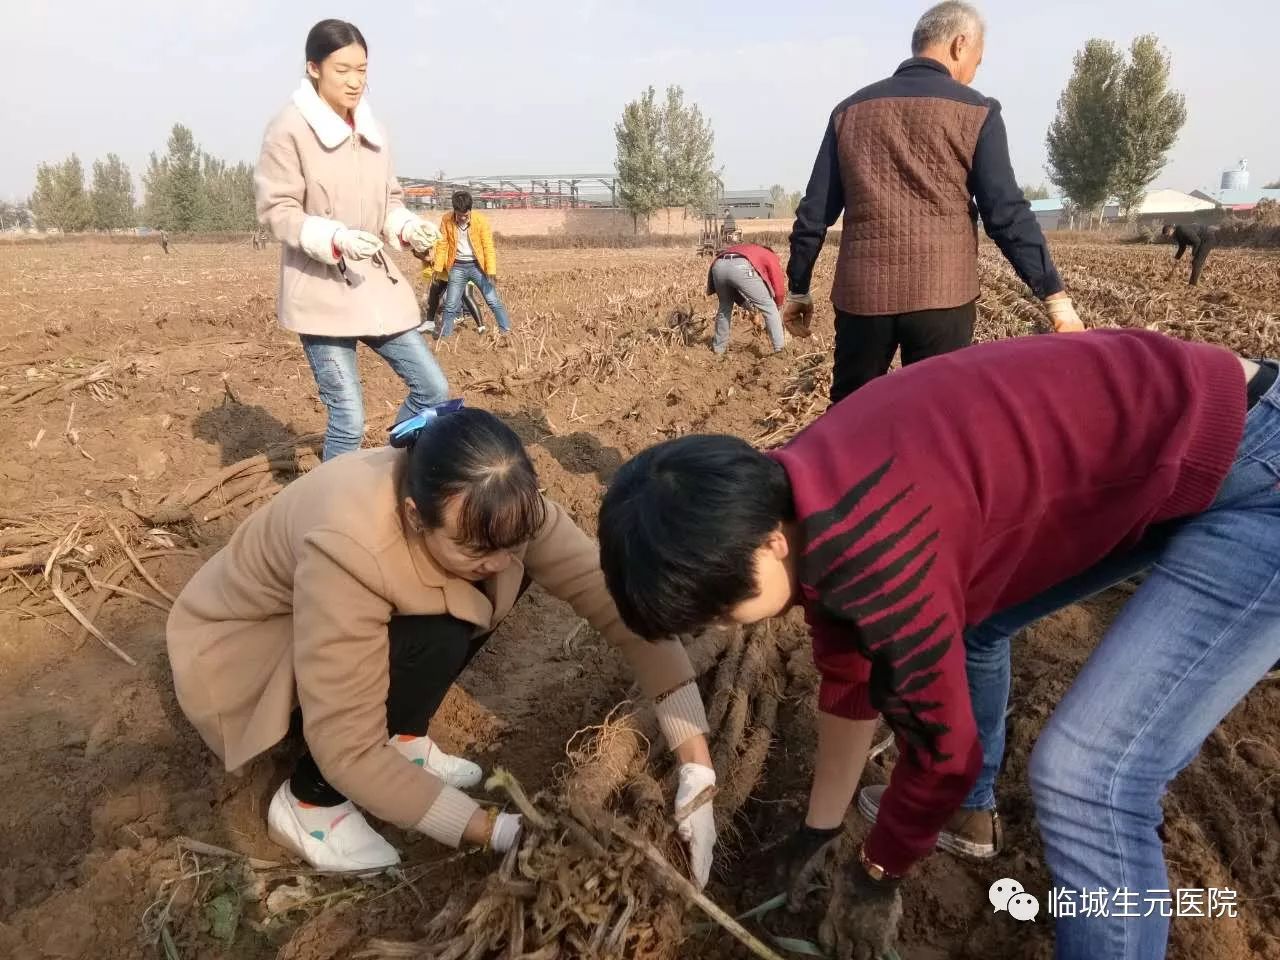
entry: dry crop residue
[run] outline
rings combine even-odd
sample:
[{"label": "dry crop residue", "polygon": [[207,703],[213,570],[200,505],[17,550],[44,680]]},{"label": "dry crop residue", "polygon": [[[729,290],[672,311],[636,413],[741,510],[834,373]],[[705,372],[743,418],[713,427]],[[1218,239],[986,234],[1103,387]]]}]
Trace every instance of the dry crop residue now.
[{"label": "dry crop residue", "polygon": [[[416,836],[387,831],[406,855],[403,875],[365,884],[305,876],[264,838],[264,804],[296,745],[286,744],[238,778],[224,775],[176,709],[163,650],[164,597],[146,579],[172,594],[257,503],[311,464],[323,414],[298,343],[273,325],[276,257],[243,244],[183,244],[168,258],[151,246],[70,241],[59,245],[8,245],[0,292],[0,329],[8,349],[0,362],[0,618],[0,774],[8,787],[0,818],[0,957],[112,959],[162,955],[167,941],[179,957],[318,960],[355,955],[373,939],[414,941],[455,890],[473,903],[498,864],[484,855],[453,855]],[[815,339],[773,358],[758,323],[739,313],[726,360],[708,350],[714,301],[703,296],[707,262],[686,249],[606,251],[510,250],[501,284],[518,329],[504,345],[467,327],[439,353],[455,391],[502,414],[528,443],[547,490],[593,530],[602,485],[623,460],[654,441],[699,430],[779,443],[824,409],[829,379],[831,308],[819,305]],[[1171,955],[1178,960],[1280,960],[1280,683],[1257,688],[1229,717],[1174,786],[1164,808],[1171,885],[1238,889],[1240,919],[1174,920]],[[980,867],[935,855],[907,881],[903,958],[1050,957],[1052,922],[1021,925],[989,909],[987,885],[1008,874],[1043,895],[1048,888],[1025,779],[1027,755],[1043,723],[1124,596],[1114,593],[1038,624],[1015,648],[1015,707],[1001,792],[1010,852]],[[616,657],[561,604],[534,590],[476,660],[440,715],[434,732],[449,747],[510,769],[531,792],[555,789],[574,732],[598,724],[629,691]],[[1166,278],[1171,249],[1055,241],[1055,256],[1087,324],[1146,326],[1259,354],[1280,352],[1280,257],[1248,250],[1215,250],[1199,289]],[[708,705],[722,727],[740,732],[734,755],[749,775],[723,781],[720,804],[738,804],[709,893],[733,912],[773,893],[768,844],[799,820],[811,763],[814,677],[800,624],[789,620],[782,632],[786,685],[770,735],[759,733],[766,699],[737,700],[709,677]],[[979,337],[1032,334],[1041,318],[992,248],[983,247]],[[401,400],[400,384],[381,362],[361,351],[371,443],[379,438]],[[74,620],[52,588],[56,572],[62,595],[137,665],[129,666]],[[743,955],[732,939],[718,936],[687,945],[699,955]],[[812,933],[812,918],[768,921],[791,933]],[[830,286],[832,250],[820,261],[814,291]],[[867,780],[886,778],[890,754],[870,766]]]}]

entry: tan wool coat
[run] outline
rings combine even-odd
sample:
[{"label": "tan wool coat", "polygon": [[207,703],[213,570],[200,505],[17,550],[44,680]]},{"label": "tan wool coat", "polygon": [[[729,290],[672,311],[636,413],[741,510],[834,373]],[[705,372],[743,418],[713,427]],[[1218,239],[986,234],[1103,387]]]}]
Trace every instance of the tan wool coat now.
[{"label": "tan wool coat", "polygon": [[277,316],[282,327],[295,333],[339,337],[384,336],[405,332],[420,323],[414,289],[389,256],[384,256],[386,270],[371,260],[346,263],[349,285],[340,272],[332,238],[344,226],[378,235],[389,245],[403,249],[404,230],[419,219],[404,207],[386,136],[364,99],[354,112],[354,129],[318,95],[305,79],[291,100],[268,125],[255,173],[257,217],[283,245]]},{"label": "tan wool coat", "polygon": [[676,690],[658,705],[659,723],[672,747],[707,727],[688,658],[679,642],[650,644],[626,630],[605,587],[596,546],[558,505],[548,501],[546,524],[499,576],[479,585],[446,573],[433,560],[422,539],[403,524],[399,490],[408,454],[390,447],[350,453],[329,461],[294,482],[244,522],[224,548],[209,560],[179,594],[168,621],[167,642],[180,707],[230,771],[240,767],[285,737],[293,708],[301,706],[306,741],[323,776],[357,805],[380,818],[456,846],[476,804],[389,746],[385,706],[389,683],[388,621],[395,614],[449,614],[474,625],[477,634],[494,629],[511,610],[525,575],[568,604],[627,655],[643,693],[654,698]]}]

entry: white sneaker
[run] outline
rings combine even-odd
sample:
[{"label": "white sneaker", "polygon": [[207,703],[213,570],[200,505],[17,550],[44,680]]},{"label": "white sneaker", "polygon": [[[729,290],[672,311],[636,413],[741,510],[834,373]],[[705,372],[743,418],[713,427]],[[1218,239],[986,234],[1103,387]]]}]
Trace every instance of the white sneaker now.
[{"label": "white sneaker", "polygon": [[417,328],[419,332],[434,334],[436,331],[436,324],[434,320],[427,320],[420,324]]},{"label": "white sneaker", "polygon": [[397,735],[390,739],[391,745],[403,755],[414,763],[425,768],[450,786],[460,789],[468,789],[477,786],[483,778],[482,768],[476,764],[463,758],[450,755],[441,750],[428,736]]},{"label": "white sneaker", "polygon": [[334,807],[317,807],[305,805],[295,798],[286,780],[272,797],[267,816],[268,836],[272,841],[288,850],[319,871],[337,873],[374,873],[398,864],[400,859],[396,850],[370,826],[358,809],[349,801]]},{"label": "white sneaker", "polygon": [[894,735],[882,718],[877,726],[869,752],[868,759],[874,759],[888,750],[894,743]]},{"label": "white sneaker", "polygon": [[[961,808],[954,813],[943,827],[937,843],[939,848],[970,860],[988,860],[996,857],[1002,848],[1003,830],[998,813],[994,810],[975,810]],[[871,824],[876,822],[882,799],[887,788],[883,785],[873,785],[861,789],[857,796],[857,805],[860,814]]]}]

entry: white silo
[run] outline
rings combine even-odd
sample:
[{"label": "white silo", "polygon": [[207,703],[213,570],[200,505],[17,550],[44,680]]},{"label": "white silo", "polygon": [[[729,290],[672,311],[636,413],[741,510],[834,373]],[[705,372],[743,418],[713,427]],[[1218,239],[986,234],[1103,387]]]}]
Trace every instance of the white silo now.
[{"label": "white silo", "polygon": [[1249,174],[1247,168],[1247,160],[1241,158],[1237,169],[1223,172],[1221,179],[1221,190],[1244,190],[1248,188],[1249,182]]}]

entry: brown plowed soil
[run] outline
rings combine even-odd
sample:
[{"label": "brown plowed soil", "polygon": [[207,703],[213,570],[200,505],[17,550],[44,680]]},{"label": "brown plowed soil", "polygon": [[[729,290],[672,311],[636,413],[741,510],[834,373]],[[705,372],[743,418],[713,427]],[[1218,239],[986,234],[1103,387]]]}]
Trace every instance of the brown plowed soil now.
[{"label": "brown plowed soil", "polygon": [[[128,597],[114,597],[94,619],[105,635],[138,661],[131,668],[92,640],[77,644],[79,626],[52,601],[40,570],[0,573],[0,957],[121,960],[147,956],[317,959],[352,956],[370,936],[410,936],[452,888],[479,881],[493,864],[482,855],[455,856],[424,839],[388,831],[406,855],[402,876],[366,883],[307,877],[293,865],[259,869],[182,845],[183,837],[273,862],[280,855],[263,831],[263,808],[296,744],[286,744],[239,777],[225,776],[176,708],[164,653],[162,611]],[[237,244],[178,245],[168,257],[150,245],[76,243],[7,246],[0,278],[0,559],[25,549],[5,532],[24,528],[71,535],[78,520],[106,513],[136,542],[196,550],[147,562],[171,593],[224,541],[245,512],[148,531],[121,503],[153,503],[245,457],[322,430],[324,416],[301,349],[273,324],[276,255]],[[455,391],[506,416],[528,443],[547,489],[592,530],[602,484],[625,458],[655,441],[693,431],[724,431],[768,443],[782,440],[825,407],[831,323],[829,307],[819,308],[818,338],[775,359],[757,325],[740,315],[727,360],[708,350],[713,302],[703,295],[707,262],[688,250],[509,251],[500,284],[519,331],[502,345],[467,328],[439,354]],[[1175,887],[1234,887],[1240,898],[1239,919],[1175,920],[1171,956],[1184,960],[1280,959],[1280,684],[1261,685],[1232,713],[1177,782],[1166,804],[1167,852]],[[1024,771],[1038,731],[1124,597],[1113,593],[1037,625],[1015,650],[1015,704],[1001,793],[1009,844],[1000,860],[976,867],[936,854],[905,885],[904,960],[968,957],[1048,958],[1052,952],[1052,921],[1042,913],[1034,927],[991,912],[985,892],[997,877],[1013,876],[1044,901],[1047,887]],[[548,781],[572,732],[600,718],[628,689],[615,658],[563,605],[534,590],[469,670],[436,721],[436,734],[448,746],[509,767],[531,788]],[[1280,257],[1263,253],[1217,250],[1199,291],[1166,279],[1169,249],[1064,243],[1054,250],[1087,322],[1150,326],[1259,353],[1280,353]],[[721,857],[712,895],[730,907],[744,909],[771,893],[760,849],[799,817],[807,784],[813,715],[810,703],[791,702],[764,781]],[[1036,311],[989,248],[984,251],[981,335],[1031,334]],[[361,355],[371,442],[377,442],[402,398],[397,380],[375,356]],[[103,384],[61,389],[105,360],[115,364]],[[688,955],[735,955],[731,946],[693,942]],[[814,290],[830,286],[831,252],[821,261]],[[866,777],[888,775],[879,761]]]}]

